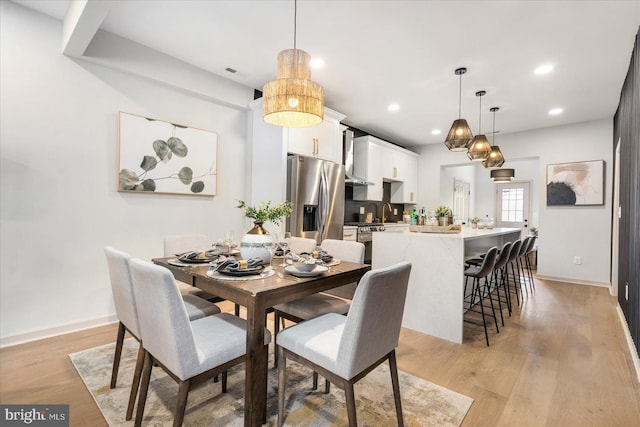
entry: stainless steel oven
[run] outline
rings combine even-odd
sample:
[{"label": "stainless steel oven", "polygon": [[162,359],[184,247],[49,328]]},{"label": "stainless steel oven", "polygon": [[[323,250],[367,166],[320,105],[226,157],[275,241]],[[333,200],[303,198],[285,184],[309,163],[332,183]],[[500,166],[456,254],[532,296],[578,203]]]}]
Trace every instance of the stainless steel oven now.
[{"label": "stainless steel oven", "polygon": [[347,223],[344,225],[351,226],[356,226],[357,228],[356,241],[364,244],[365,248],[364,263],[371,264],[372,258],[372,236],[374,232],[381,232],[385,231],[384,225],[380,223]]}]

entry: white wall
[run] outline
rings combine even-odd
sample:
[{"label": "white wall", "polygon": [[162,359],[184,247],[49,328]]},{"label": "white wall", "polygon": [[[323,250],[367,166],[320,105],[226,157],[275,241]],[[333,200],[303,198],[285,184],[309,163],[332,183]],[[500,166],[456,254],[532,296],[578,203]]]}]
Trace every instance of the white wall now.
[{"label": "white wall", "polygon": [[[43,334],[102,323],[113,318],[114,311],[102,247],[111,245],[144,259],[161,256],[163,235],[179,233],[204,233],[216,240],[228,230],[234,230],[238,236],[247,230],[248,225],[234,205],[246,195],[246,111],[244,107],[252,98],[253,90],[225,81],[224,91],[202,94],[161,83],[162,79],[150,79],[109,67],[64,56],[60,53],[62,26],[60,22],[4,0],[1,4],[0,111],[1,198],[0,203],[1,268],[0,297],[0,338],[2,344]],[[218,132],[218,185],[216,198],[207,197],[121,193],[116,191],[117,111],[129,112]],[[173,64],[156,55],[155,67],[173,69]],[[223,79],[210,76],[208,88],[219,86]],[[208,78],[199,71],[200,80]]]},{"label": "white wall", "polygon": [[[504,167],[515,167],[517,179],[526,180],[533,179],[533,215],[531,223],[540,227],[538,263],[538,276],[589,284],[608,285],[610,281],[611,192],[612,160],[612,138],[613,128],[612,119],[600,120],[517,133],[500,135],[498,143],[507,160]],[[605,205],[584,207],[547,207],[545,186],[546,164],[605,159]],[[465,154],[449,152],[443,144],[410,148],[421,154],[419,165],[419,191],[418,204],[430,208],[442,203],[451,203],[436,192],[441,186],[441,165],[454,165],[469,164]],[[494,212],[494,201],[488,171],[477,165],[475,213],[479,216]],[[581,256],[582,265],[574,265],[573,256]],[[537,173],[531,169],[537,163]]]}]

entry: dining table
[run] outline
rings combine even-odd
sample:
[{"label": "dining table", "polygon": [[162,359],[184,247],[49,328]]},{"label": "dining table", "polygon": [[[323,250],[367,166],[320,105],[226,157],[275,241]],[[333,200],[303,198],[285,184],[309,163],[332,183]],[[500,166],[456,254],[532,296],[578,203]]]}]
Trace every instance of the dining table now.
[{"label": "dining table", "polygon": [[168,268],[177,280],[185,282],[214,295],[245,307],[247,324],[246,341],[246,360],[244,426],[254,427],[262,425],[266,420],[267,385],[268,365],[268,349],[264,343],[267,312],[270,307],[347,284],[359,281],[365,273],[371,269],[370,265],[342,261],[338,264],[330,267],[322,274],[308,277],[298,277],[290,275],[275,259],[271,268],[274,273],[264,274],[259,278],[254,277],[227,277],[217,274],[211,274],[209,264],[181,265],[175,262],[175,257],[153,258],[154,263]]}]

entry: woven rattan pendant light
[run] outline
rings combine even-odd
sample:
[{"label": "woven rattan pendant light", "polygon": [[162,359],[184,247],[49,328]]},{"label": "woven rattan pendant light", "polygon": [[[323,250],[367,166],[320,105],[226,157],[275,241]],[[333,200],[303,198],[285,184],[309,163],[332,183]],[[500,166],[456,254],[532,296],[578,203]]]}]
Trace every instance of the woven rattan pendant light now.
[{"label": "woven rattan pendant light", "polygon": [[288,127],[305,127],[317,125],[323,121],[324,115],[324,92],[322,87],[311,80],[310,61],[310,55],[306,52],[296,48],[297,1],[294,1],[294,48],[281,51],[278,56],[278,79],[267,83],[263,88],[263,120],[268,123],[279,126]]},{"label": "woven rattan pendant light", "polygon": [[468,146],[473,137],[473,135],[466,120],[461,118],[461,87],[462,75],[466,73],[467,69],[463,67],[455,70],[456,75],[460,76],[459,91],[459,118],[454,121],[446,138],[444,143],[450,151],[468,151]]},{"label": "woven rattan pendant light", "polygon": [[491,150],[491,146],[486,137],[486,136],[481,133],[481,115],[482,111],[481,106],[481,102],[482,96],[486,95],[486,91],[478,91],[475,95],[479,97],[480,103],[479,125],[478,134],[475,135],[470,143],[469,148],[467,154],[470,160],[475,161],[482,161],[486,159],[489,154]]},{"label": "woven rattan pendant light", "polygon": [[486,168],[500,168],[504,164],[505,160],[501,151],[499,147],[495,143],[495,132],[496,134],[495,125],[495,114],[499,109],[499,107],[493,107],[489,109],[493,114],[493,126],[492,143],[491,150],[487,158],[483,162],[483,166]]}]

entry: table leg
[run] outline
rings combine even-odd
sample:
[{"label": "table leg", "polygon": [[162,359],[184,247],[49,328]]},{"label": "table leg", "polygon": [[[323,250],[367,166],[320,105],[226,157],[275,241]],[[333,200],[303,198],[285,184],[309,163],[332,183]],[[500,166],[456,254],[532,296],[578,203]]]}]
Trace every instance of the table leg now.
[{"label": "table leg", "polygon": [[245,412],[244,423],[245,427],[254,427],[261,426],[266,415],[267,371],[267,359],[266,354],[268,347],[265,347],[264,336],[264,331],[266,324],[266,309],[263,302],[259,299],[254,299],[249,302],[247,309],[246,365],[245,392]]}]

